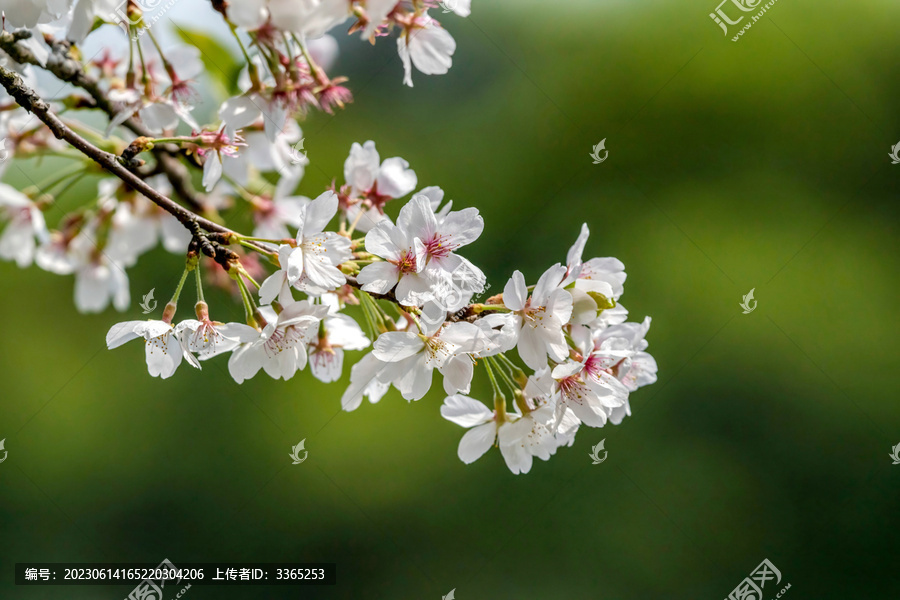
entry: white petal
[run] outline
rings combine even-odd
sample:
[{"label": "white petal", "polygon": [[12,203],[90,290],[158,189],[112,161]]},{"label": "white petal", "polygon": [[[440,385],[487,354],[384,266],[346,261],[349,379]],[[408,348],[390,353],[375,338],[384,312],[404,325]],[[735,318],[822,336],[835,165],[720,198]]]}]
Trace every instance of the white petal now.
[{"label": "white petal", "polygon": [[380,335],[373,345],[373,354],[380,360],[387,362],[396,362],[412,356],[422,351],[424,347],[424,343],[417,334],[410,332],[388,332]]},{"label": "white petal", "polygon": [[463,427],[470,427],[491,421],[493,414],[491,410],[483,403],[465,395],[457,394],[446,397],[441,408],[441,415],[446,419]]},{"label": "white petal", "polygon": [[399,157],[393,157],[385,160],[381,166],[377,179],[377,189],[380,194],[389,196],[393,198],[399,198],[405,196],[413,191],[417,184],[417,177],[414,171],[409,168],[409,163],[405,160]]},{"label": "white petal", "polygon": [[108,332],[106,337],[106,341],[108,349],[114,349],[133,339],[141,336],[135,330],[137,326],[144,323],[141,321],[128,321],[113,325]]},{"label": "white petal", "polygon": [[485,454],[494,443],[496,436],[496,429],[495,424],[491,422],[476,427],[466,432],[460,441],[458,449],[458,455],[461,461],[466,464],[470,464]]},{"label": "white petal", "polygon": [[305,221],[303,225],[303,233],[304,237],[323,231],[328,222],[335,216],[338,206],[338,197],[333,191],[326,191],[306,206],[306,210]]},{"label": "white petal", "polygon": [[452,64],[451,58],[456,48],[456,43],[451,34],[441,27],[431,26],[426,28],[414,30],[409,36],[408,47],[411,61],[420,72],[427,74],[442,74],[447,73]]},{"label": "white petal", "polygon": [[523,274],[518,270],[513,273],[511,278],[504,287],[503,298],[504,305],[512,310],[517,311],[524,309],[527,298],[527,288]]},{"label": "white petal", "polygon": [[384,294],[391,290],[398,281],[398,268],[392,264],[385,262],[379,262],[364,266],[357,277],[357,281],[361,286],[364,291],[380,294]]}]

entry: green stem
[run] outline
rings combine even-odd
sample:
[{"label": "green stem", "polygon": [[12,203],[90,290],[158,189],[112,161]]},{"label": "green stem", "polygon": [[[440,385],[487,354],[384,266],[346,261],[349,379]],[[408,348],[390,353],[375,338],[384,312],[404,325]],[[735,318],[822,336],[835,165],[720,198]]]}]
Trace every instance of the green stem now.
[{"label": "green stem", "polygon": [[177,304],[179,297],[188,275],[190,270],[189,268],[185,268],[176,289],[174,294],[170,302],[174,304]]},{"label": "green stem", "polygon": [[258,90],[262,88],[257,66],[251,59],[245,46],[238,33],[235,24],[229,23],[230,29],[240,48],[248,67],[248,73],[250,77],[253,90]]},{"label": "green stem", "polygon": [[512,310],[503,305],[483,304],[475,304],[471,306],[473,311],[475,314],[488,311],[499,311],[512,312]]},{"label": "green stem", "polygon": [[373,340],[378,337],[379,333],[370,309],[363,296],[367,293],[361,290],[356,290],[357,296],[360,300],[360,305],[368,327],[370,335]]},{"label": "green stem", "polygon": [[249,273],[244,270],[241,274],[245,277],[255,286],[258,291],[260,287],[260,286]]},{"label": "green stem", "polygon": [[490,361],[503,380],[505,384],[509,387],[510,391],[514,393],[522,390],[516,383],[505,369],[501,368],[499,361],[492,357],[486,357],[484,361]]},{"label": "green stem", "polygon": [[145,91],[145,95],[149,97],[152,96],[152,90],[150,84],[150,80],[149,73],[147,68],[140,41],[140,36],[135,42],[138,50],[138,54],[142,71],[142,75],[141,80]]},{"label": "green stem", "polygon": [[205,302],[202,283],[202,280],[199,266],[194,268],[194,271],[196,275],[196,281],[198,300],[201,302]]},{"label": "green stem", "polygon": [[277,252],[271,252],[267,251],[262,248],[251,243],[251,242],[244,239],[237,240],[240,245],[252,250],[271,258],[277,255]]},{"label": "green stem", "polygon": [[254,315],[255,307],[245,284],[240,276],[234,277],[234,278],[239,288],[244,306],[246,321],[252,326],[256,326],[256,320],[253,315]]},{"label": "green stem", "polygon": [[[296,35],[293,35],[294,40],[295,40],[300,48],[302,54],[304,58],[309,65],[311,74],[318,79],[320,76],[320,69],[318,65],[313,61],[306,47],[302,42]],[[352,232],[353,227],[351,227]]]},{"label": "green stem", "polygon": [[173,67],[165,57],[163,52],[158,42],[149,27],[147,27],[146,32],[151,40],[163,64],[164,68],[173,82],[177,76]]},{"label": "green stem", "polygon": [[493,389],[495,405],[496,405],[499,399],[502,401],[505,409],[505,398],[496,379],[490,360],[485,360],[484,362],[488,376],[490,380]]},{"label": "green stem", "polygon": [[502,362],[511,373],[514,380],[518,383],[520,387],[524,388],[527,383],[528,378],[524,371],[509,359],[503,352],[495,356]]}]

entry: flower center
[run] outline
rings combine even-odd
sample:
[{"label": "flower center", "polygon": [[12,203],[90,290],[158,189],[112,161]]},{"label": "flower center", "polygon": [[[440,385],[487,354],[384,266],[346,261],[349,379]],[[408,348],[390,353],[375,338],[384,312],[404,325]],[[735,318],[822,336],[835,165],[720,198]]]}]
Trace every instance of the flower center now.
[{"label": "flower center", "polygon": [[428,255],[433,258],[442,258],[448,256],[454,248],[449,242],[450,236],[434,234],[432,238],[425,243],[425,247]]},{"label": "flower center", "polygon": [[402,252],[397,265],[401,273],[413,273],[417,272],[417,262],[415,253],[409,249],[407,249]]},{"label": "flower center", "polygon": [[277,355],[286,350],[291,350],[303,341],[303,332],[294,326],[290,326],[283,329],[277,328],[265,342],[264,347],[267,356],[272,357]]}]

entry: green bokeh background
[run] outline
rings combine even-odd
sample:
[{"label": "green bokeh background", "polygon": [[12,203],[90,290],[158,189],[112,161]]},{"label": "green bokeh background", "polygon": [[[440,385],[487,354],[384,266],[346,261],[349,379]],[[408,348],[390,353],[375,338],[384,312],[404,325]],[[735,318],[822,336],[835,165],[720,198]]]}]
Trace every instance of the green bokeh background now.
[{"label": "green bokeh background", "polygon": [[[401,88],[401,68],[392,39],[372,47],[348,40],[334,72],[349,75],[356,102],[334,118],[316,115],[302,126],[311,163],[299,191],[316,196],[340,171],[352,141],[375,140],[382,155],[407,157],[423,185],[441,185],[458,206],[478,206],[486,222],[485,233],[465,254],[484,268],[497,291],[516,267],[532,282],[551,264],[563,260],[583,221],[592,228],[586,256],[617,256],[629,272],[623,302],[635,320],[651,315],[650,350],[659,362],[659,382],[632,394],[633,416],[617,427],[580,430],[575,443],[524,476],[510,475],[496,450],[467,467],[455,455],[463,430],[439,417],[440,386],[418,403],[407,403],[395,392],[350,414],[339,411],[345,380],[327,387],[304,372],[286,383],[260,375],[239,387],[227,375],[225,358],[161,381],[146,375],[140,343],[107,352],[104,332],[118,320],[143,318],[135,300],[152,287],[164,298],[180,274],[181,259],[160,249],[142,257],[131,275],[132,307],[126,314],[79,315],[72,304],[73,280],[3,263],[0,430],[10,456],[0,467],[0,598],[122,598],[131,587],[14,587],[13,564],[22,561],[324,561],[338,563],[338,586],[326,588],[191,588],[186,598],[439,598],[455,587],[457,599],[648,598],[722,599],[766,557],[781,570],[788,598],[898,598],[897,532],[900,521],[900,470],[887,455],[900,440],[897,296],[897,198],[900,170],[886,155],[900,137],[897,2],[781,0],[735,44],[708,18],[716,0],[673,2],[476,2],[472,18],[440,17],[459,43],[452,70],[445,77],[414,75],[415,89]],[[214,317],[235,319],[240,309],[221,293],[211,299]],[[591,164],[590,147],[605,137],[610,155],[602,165]],[[289,448],[305,437],[309,459],[292,467]],[[605,437],[608,460],[592,467],[589,448]],[[743,316],[738,302],[753,287],[759,308]],[[480,371],[472,395],[485,397],[487,384]],[[6,181],[27,182],[11,168]]]}]

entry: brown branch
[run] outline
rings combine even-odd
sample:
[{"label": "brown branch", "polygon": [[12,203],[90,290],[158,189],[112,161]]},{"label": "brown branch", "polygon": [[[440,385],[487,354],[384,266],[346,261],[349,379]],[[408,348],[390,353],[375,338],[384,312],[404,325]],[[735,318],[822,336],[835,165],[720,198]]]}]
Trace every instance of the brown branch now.
[{"label": "brown branch", "polygon": [[[484,310],[480,304],[470,304],[452,313],[448,312],[445,321],[452,323],[462,321],[473,323],[479,319],[492,314],[492,311]],[[371,292],[367,292],[373,299],[380,300],[385,300],[401,307],[402,311],[411,308],[400,304],[393,289],[386,294],[382,294]],[[362,286],[354,276],[345,274],[346,284],[355,289],[362,290]]]},{"label": "brown branch", "polygon": [[0,83],[20,106],[40,119],[56,137],[65,141],[97,163],[103,168],[120,179],[174,216],[189,230],[193,230],[198,225],[207,231],[237,235],[234,231],[195,214],[158,192],[124,166],[116,155],[104,151],[89,142],[73,131],[51,111],[49,104],[37,95],[35,91],[28,87],[17,73],[0,65]]},{"label": "brown branch", "polygon": [[[93,101],[95,107],[103,111],[110,117],[114,117],[117,113],[116,107],[106,96],[97,79],[85,73],[81,63],[71,57],[69,53],[70,45],[66,40],[47,40],[52,49],[45,65],[43,66],[31,50],[17,42],[32,36],[29,31],[20,30],[15,32],[0,31],[0,48],[18,63],[29,64],[46,70],[61,80],[69,83],[87,92]],[[175,158],[182,151],[177,145],[163,144],[155,147],[153,152],[158,162],[159,169],[168,179],[178,197],[196,210],[205,210],[205,205],[200,196],[193,188],[190,175],[184,165]],[[122,124],[138,136],[154,137],[153,133],[136,120],[131,117]]]}]

